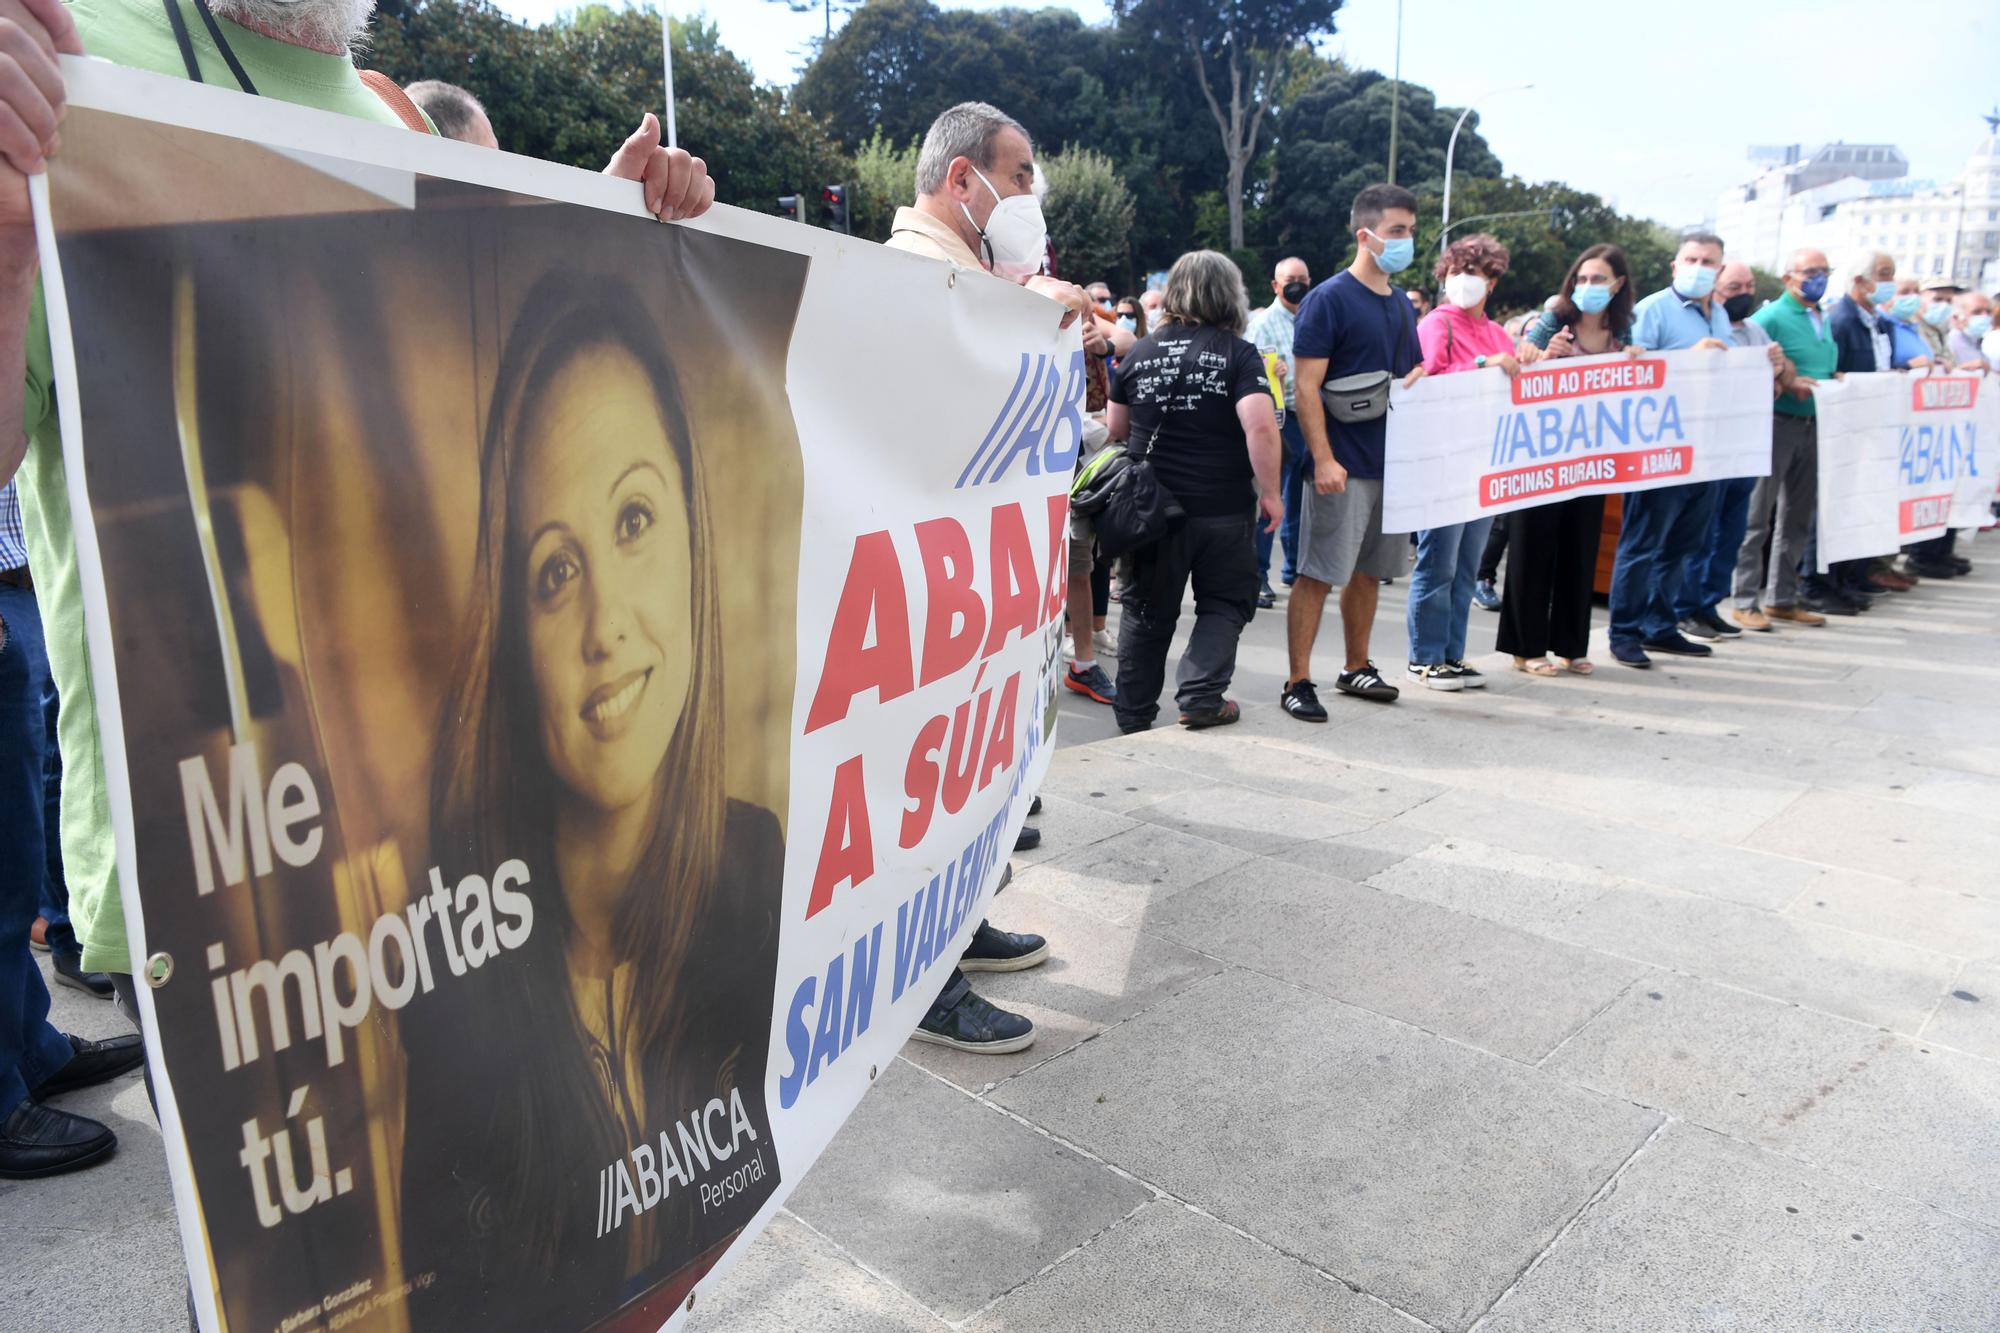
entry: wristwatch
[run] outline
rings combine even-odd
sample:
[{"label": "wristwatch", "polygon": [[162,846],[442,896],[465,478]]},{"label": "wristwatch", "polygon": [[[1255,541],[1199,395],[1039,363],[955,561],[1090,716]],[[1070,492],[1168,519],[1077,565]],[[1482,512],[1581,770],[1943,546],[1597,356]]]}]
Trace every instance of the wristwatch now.
[{"label": "wristwatch", "polygon": [[1484,368],[1487,363],[1487,357],[1483,354],[1477,356],[1475,360],[1475,368]]}]

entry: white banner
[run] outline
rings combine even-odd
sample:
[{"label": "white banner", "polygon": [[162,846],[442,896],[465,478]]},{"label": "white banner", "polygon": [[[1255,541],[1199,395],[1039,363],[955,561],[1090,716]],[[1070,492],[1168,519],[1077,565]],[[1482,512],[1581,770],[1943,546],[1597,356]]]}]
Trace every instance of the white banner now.
[{"label": "white banner", "polygon": [[69,60],[64,150],[37,192],[50,336],[124,904],[194,1302],[204,1329],[654,1329],[679,1320],[775,1213],[940,992],[994,889],[1052,746],[1066,582],[1068,485],[1082,435],[1083,353],[1052,303],[1010,284],[858,240],[721,206],[689,225],[653,221],[635,184],[95,61]]},{"label": "white banner", "polygon": [[1559,359],[1536,363],[1511,380],[1498,368],[1425,377],[1412,390],[1394,387],[1387,430],[1384,531],[1405,532],[1464,522],[1584,494],[1633,491],[1698,481],[1769,474],[1773,382],[1767,354],[1758,347]]},{"label": "white banner", "polygon": [[2000,462],[2000,395],[1992,378],[1976,373],[1898,373],[1852,374],[1817,386],[1818,512],[1818,562],[1823,573],[1832,562],[1884,555],[1952,529],[1976,528],[1985,519],[1995,488],[1996,462]]}]

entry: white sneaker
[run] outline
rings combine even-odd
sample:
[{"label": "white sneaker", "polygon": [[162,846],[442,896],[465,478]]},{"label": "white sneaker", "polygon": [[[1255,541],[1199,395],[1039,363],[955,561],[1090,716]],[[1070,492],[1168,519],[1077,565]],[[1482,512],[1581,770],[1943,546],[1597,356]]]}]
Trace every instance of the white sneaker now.
[{"label": "white sneaker", "polygon": [[1466,686],[1465,678],[1448,663],[1429,664],[1421,668],[1421,675],[1425,686],[1429,689],[1450,692],[1462,691]]},{"label": "white sneaker", "polygon": [[1117,645],[1115,640],[1108,630],[1098,630],[1093,633],[1092,639],[1095,650],[1099,653],[1117,657]]}]

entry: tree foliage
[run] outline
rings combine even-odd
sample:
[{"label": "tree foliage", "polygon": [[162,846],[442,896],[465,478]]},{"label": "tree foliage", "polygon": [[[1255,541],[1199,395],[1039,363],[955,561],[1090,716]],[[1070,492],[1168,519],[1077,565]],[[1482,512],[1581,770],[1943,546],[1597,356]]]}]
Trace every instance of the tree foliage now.
[{"label": "tree foliage", "polygon": [[1135,210],[1131,193],[1109,158],[1093,149],[1071,146],[1044,162],[1049,187],[1042,205],[1062,275],[1079,283],[1125,276],[1130,236]]},{"label": "tree foliage", "polygon": [[[592,169],[600,169],[648,110],[663,109],[664,87],[658,10],[591,4],[540,28],[518,24],[485,0],[380,0],[367,64],[403,84],[434,77],[464,86],[485,104],[501,145],[509,151]],[[790,105],[783,93],[758,83],[749,67],[721,46],[713,23],[673,21],[678,142],[707,161],[721,201],[769,212],[779,194],[802,190],[810,193],[845,176],[846,158],[822,122]]]},{"label": "tree foliage", "polygon": [[850,197],[849,213],[853,234],[877,241],[887,241],[896,209],[913,200],[918,141],[913,139],[899,149],[878,129],[855,153],[849,178],[856,187]]}]

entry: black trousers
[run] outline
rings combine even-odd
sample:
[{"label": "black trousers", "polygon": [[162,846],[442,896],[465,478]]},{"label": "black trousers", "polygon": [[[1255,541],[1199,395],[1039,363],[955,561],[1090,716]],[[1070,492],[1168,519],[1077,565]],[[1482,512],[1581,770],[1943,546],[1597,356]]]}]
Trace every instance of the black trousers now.
[{"label": "black trousers", "polygon": [[1178,670],[1177,701],[1184,714],[1218,710],[1231,680],[1241,631],[1253,616],[1260,577],[1254,537],[1256,520],[1248,517],[1187,517],[1159,541],[1134,553],[1132,580],[1121,615],[1115,716],[1123,732],[1146,730],[1157,715],[1166,662],[1185,592],[1191,580],[1195,597],[1196,621]]},{"label": "black trousers", "polygon": [[1587,656],[1591,618],[1591,597],[1601,536],[1604,501],[1602,495],[1589,495],[1513,512],[1505,518],[1508,531],[1507,573],[1497,644],[1499,651],[1528,659],[1552,654],[1569,659]]},{"label": "black trousers", "polygon": [[1475,575],[1478,580],[1491,583],[1497,580],[1502,560],[1510,541],[1510,524],[1505,520],[1491,524]]}]

